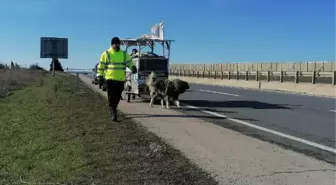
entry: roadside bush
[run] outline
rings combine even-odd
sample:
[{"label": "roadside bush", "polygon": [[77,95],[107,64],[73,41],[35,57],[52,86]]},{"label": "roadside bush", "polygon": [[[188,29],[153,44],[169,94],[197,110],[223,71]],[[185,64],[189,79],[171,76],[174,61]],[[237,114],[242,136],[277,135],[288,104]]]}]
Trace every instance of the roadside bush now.
[{"label": "roadside bush", "polygon": [[40,71],[42,70],[31,70],[17,69],[13,70],[7,69],[0,69],[0,98],[4,98],[9,95],[15,90],[21,89],[27,85],[28,85],[37,80],[41,79],[42,76],[46,74],[47,73]]},{"label": "roadside bush", "polygon": [[53,59],[51,62],[50,67],[50,71],[54,70],[53,69],[53,63],[55,63],[55,71],[65,72],[64,71],[64,70],[61,64],[58,59]]},{"label": "roadside bush", "polygon": [[0,63],[0,69],[4,69],[8,67],[4,64]]},{"label": "roadside bush", "polygon": [[29,69],[32,70],[45,70],[37,64],[33,64],[31,65],[30,65]]}]

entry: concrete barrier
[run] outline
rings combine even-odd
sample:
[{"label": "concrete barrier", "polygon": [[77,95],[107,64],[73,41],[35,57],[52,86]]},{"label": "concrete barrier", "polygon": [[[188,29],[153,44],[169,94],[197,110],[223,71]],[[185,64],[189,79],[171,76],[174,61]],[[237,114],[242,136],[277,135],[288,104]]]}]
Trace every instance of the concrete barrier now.
[{"label": "concrete barrier", "polygon": [[245,63],[218,63],[196,64],[170,64],[170,70],[175,71],[214,71],[248,71],[252,72],[259,71],[282,71],[293,72],[297,71],[304,72],[311,72],[315,71],[320,72],[329,72],[336,71],[336,61],[315,61],[313,62],[287,62],[277,63],[273,62],[265,63],[267,62],[257,63],[251,63],[253,62]]},{"label": "concrete barrier", "polygon": [[262,80],[270,82],[272,81],[285,82],[299,83],[326,84],[330,84],[335,85],[336,81],[336,71],[330,72],[318,72],[316,71],[310,72],[294,71],[296,72],[282,71],[257,71],[253,72],[249,71],[193,71],[195,70],[189,71],[174,71],[170,70],[169,73],[172,76],[191,77],[200,78],[198,79],[205,78],[234,80],[257,81]]}]

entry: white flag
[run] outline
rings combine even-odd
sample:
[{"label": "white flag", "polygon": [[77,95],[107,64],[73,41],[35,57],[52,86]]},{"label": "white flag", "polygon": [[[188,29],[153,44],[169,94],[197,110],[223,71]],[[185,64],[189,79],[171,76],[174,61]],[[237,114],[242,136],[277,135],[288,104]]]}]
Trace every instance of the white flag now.
[{"label": "white flag", "polygon": [[159,25],[159,29],[160,31],[159,36],[161,40],[164,40],[164,21],[161,21]]}]

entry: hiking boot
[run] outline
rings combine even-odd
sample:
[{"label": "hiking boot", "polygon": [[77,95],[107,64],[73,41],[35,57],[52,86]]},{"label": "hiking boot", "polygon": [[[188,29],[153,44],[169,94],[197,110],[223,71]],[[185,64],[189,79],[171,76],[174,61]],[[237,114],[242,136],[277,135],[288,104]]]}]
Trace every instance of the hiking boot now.
[{"label": "hiking boot", "polygon": [[110,112],[111,120],[117,122],[117,112],[116,108],[110,108]]}]

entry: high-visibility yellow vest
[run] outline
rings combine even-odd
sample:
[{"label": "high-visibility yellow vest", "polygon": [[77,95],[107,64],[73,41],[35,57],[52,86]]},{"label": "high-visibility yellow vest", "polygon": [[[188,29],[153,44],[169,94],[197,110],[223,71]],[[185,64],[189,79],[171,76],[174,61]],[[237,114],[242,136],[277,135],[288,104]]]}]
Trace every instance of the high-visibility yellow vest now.
[{"label": "high-visibility yellow vest", "polygon": [[125,81],[126,79],[126,67],[130,68],[130,70],[133,66],[133,63],[131,58],[129,54],[122,50],[116,51],[114,50],[110,47],[109,49],[101,54],[100,61],[98,67],[98,73],[104,75],[106,80],[110,80]]}]

